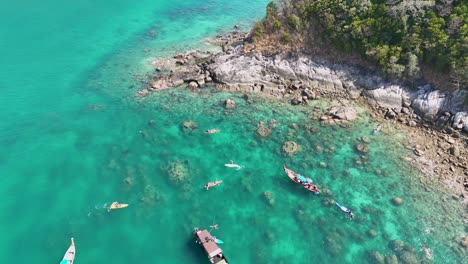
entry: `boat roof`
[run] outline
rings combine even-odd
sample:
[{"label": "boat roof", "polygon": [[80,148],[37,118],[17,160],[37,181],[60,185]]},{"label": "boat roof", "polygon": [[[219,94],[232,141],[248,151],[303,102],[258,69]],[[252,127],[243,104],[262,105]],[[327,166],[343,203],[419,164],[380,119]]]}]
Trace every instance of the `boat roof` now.
[{"label": "boat roof", "polygon": [[222,251],[220,247],[213,241],[213,237],[211,235],[207,230],[202,230],[204,231],[199,231],[195,234],[200,242],[202,246],[208,255],[209,257],[213,257],[223,252]]}]

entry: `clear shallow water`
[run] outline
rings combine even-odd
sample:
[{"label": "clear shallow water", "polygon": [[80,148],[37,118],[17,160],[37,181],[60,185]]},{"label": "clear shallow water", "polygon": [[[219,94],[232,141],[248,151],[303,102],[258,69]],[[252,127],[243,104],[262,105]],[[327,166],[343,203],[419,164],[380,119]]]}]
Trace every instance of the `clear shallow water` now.
[{"label": "clear shallow water", "polygon": [[[77,248],[76,263],[92,263],[102,259],[116,264],[142,260],[169,263],[206,263],[205,257],[192,241],[192,228],[219,224],[220,229],[212,232],[226,242],[222,246],[232,263],[337,263],[366,262],[366,251],[376,250],[386,255],[396,254],[388,246],[389,240],[398,239],[415,248],[420,258],[423,245],[432,249],[435,264],[461,262],[460,256],[452,252],[448,245],[462,233],[461,208],[446,194],[431,189],[427,191],[411,176],[411,170],[401,165],[400,155],[408,155],[395,138],[382,136],[373,137],[367,167],[356,166],[355,159],[360,157],[352,150],[358,138],[368,134],[374,125],[364,118],[351,129],[334,129],[321,126],[310,119],[314,108],[294,108],[280,102],[271,107],[258,97],[253,104],[247,104],[237,95],[203,93],[199,96],[179,89],[157,93],[139,103],[132,95],[139,89],[151,56],[164,57],[183,49],[201,47],[204,38],[220,30],[230,30],[234,24],[247,25],[264,14],[265,1],[185,1],[181,3],[158,1],[98,3],[84,2],[63,6],[62,2],[46,1],[40,5],[24,2],[2,3],[0,30],[0,54],[6,63],[1,65],[0,130],[0,193],[2,197],[0,224],[0,262],[31,263],[58,263],[68,245],[68,237],[75,236]],[[310,195],[287,179],[280,167],[284,163],[292,169],[312,177],[322,189],[330,189],[332,196]],[[274,119],[279,122],[270,139],[261,141],[255,135],[257,123]],[[179,162],[186,169],[187,181],[183,184],[174,183],[168,176],[168,166]],[[281,154],[281,146],[285,140],[294,140],[302,146],[303,151],[289,159]],[[355,210],[356,221],[347,221],[337,207],[327,205],[332,198]],[[113,212],[103,209],[104,205],[116,200],[129,203],[129,208]],[[188,119],[194,120],[200,129],[184,134],[179,125]],[[221,104],[229,96],[239,104],[236,110],[226,113]],[[223,184],[207,191],[202,188],[205,182],[223,179]],[[393,207],[389,201],[393,196],[402,196],[405,200],[403,207]],[[244,166],[239,172],[222,166],[230,160]],[[201,132],[209,128],[220,128],[221,134],[206,136]],[[303,128],[303,123],[319,130],[309,135]],[[272,206],[264,196],[264,192],[271,192],[275,201]],[[372,228],[378,233],[375,239],[366,234]],[[299,123],[299,129],[291,129],[291,123]],[[329,164],[326,169],[319,166],[320,161]],[[154,126],[148,126],[148,120],[154,120]]]}]

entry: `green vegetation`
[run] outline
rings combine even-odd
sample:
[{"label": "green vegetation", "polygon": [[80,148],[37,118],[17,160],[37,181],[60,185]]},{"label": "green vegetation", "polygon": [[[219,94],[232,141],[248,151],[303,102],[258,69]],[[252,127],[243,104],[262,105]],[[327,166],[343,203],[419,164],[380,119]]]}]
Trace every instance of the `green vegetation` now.
[{"label": "green vegetation", "polygon": [[277,30],[281,29],[281,22],[279,20],[275,19],[273,22],[273,27],[276,31]]},{"label": "green vegetation", "polygon": [[299,17],[293,14],[291,15],[289,15],[288,19],[288,23],[294,30],[298,30],[300,29],[301,21]]},{"label": "green vegetation", "polygon": [[281,38],[281,41],[285,43],[287,43],[291,41],[291,37],[289,33],[284,33]]},{"label": "green vegetation", "polygon": [[258,21],[254,26],[253,31],[253,35],[256,37],[262,37],[265,32],[265,29],[262,22],[260,21]]},{"label": "green vegetation", "polygon": [[[357,51],[379,65],[383,73],[389,76],[400,78],[411,79],[418,77],[422,66],[428,66],[440,72],[448,74],[457,81],[451,81],[458,88],[466,88],[468,77],[468,0],[430,0],[426,1],[400,0],[291,0],[273,2],[268,5],[267,16],[264,21],[265,28],[270,29],[273,21],[280,21],[287,24],[292,28],[291,33],[305,29],[311,24],[320,25],[321,32],[338,48],[345,51]],[[286,40],[284,31],[281,36],[282,41]],[[301,34],[307,34],[318,33],[305,31]],[[278,31],[280,27],[272,26]]]}]

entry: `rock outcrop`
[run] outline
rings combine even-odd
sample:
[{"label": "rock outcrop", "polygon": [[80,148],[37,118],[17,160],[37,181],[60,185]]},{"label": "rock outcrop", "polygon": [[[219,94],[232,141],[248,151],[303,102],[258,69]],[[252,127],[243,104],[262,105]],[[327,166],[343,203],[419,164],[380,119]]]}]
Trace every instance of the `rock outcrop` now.
[{"label": "rock outcrop", "polygon": [[[208,82],[216,82],[217,88],[246,93],[253,92],[259,92],[279,98],[288,97],[292,104],[307,104],[309,100],[313,100],[324,97],[354,100],[362,96],[372,105],[386,110],[386,117],[397,120],[410,126],[416,126],[422,119],[431,122],[440,127],[447,127],[468,132],[468,107],[463,102],[468,91],[458,90],[451,92],[442,92],[434,89],[429,85],[421,86],[415,91],[397,83],[391,83],[387,82],[374,73],[352,65],[334,64],[317,59],[313,60],[306,55],[299,53],[292,55],[287,54],[270,56],[265,56],[261,53],[245,54],[240,42],[242,34],[235,37],[237,46],[230,46],[223,41],[224,52],[214,53],[193,51],[178,55],[171,59],[154,63],[158,71],[152,76],[147,89],[139,92],[137,96],[145,96],[151,91],[188,83],[192,91]],[[355,115],[346,115],[351,110],[347,109],[338,118],[351,121]]]}]

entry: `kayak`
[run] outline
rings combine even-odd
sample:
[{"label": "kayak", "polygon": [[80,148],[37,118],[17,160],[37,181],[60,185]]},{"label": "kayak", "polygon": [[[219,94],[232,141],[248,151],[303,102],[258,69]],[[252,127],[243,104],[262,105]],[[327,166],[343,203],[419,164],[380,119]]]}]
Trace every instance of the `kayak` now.
[{"label": "kayak", "polygon": [[235,168],[240,169],[240,165],[232,163],[228,164],[225,164],[226,167]]},{"label": "kayak", "polygon": [[381,129],[382,126],[380,125],[376,127],[375,127],[373,131],[373,135],[374,134],[378,133]]},{"label": "kayak", "polygon": [[129,206],[127,205],[129,204],[121,204],[117,202],[115,202],[111,204],[109,208],[109,210],[118,209],[124,208]]},{"label": "kayak", "polygon": [[215,237],[213,237],[213,241],[217,244],[222,244],[225,243],[221,240]]},{"label": "kayak", "polygon": [[71,238],[71,244],[65,254],[62,261],[61,260],[60,264],[72,264],[74,260],[75,256],[75,249],[74,240],[75,239]]},{"label": "kayak", "polygon": [[220,130],[216,129],[210,129],[212,130],[207,130],[203,133],[208,134],[212,134],[220,132]]},{"label": "kayak", "polygon": [[316,185],[311,182],[313,182],[310,178],[306,178],[289,169],[284,165],[283,164],[283,168],[288,177],[297,184],[301,185],[301,186],[309,191],[313,192],[315,194],[319,194],[320,191]]},{"label": "kayak", "polygon": [[349,212],[349,209],[343,206],[337,202],[336,201],[336,205],[343,211],[347,213]]},{"label": "kayak", "polygon": [[222,183],[222,181],[220,180],[218,180],[214,182],[210,182],[205,185],[205,187],[207,190],[212,187],[213,187]]}]

